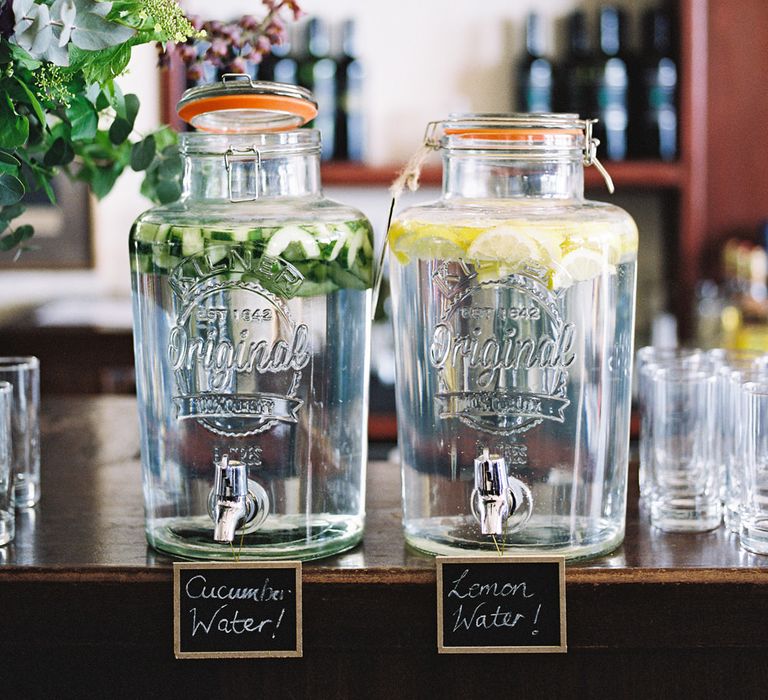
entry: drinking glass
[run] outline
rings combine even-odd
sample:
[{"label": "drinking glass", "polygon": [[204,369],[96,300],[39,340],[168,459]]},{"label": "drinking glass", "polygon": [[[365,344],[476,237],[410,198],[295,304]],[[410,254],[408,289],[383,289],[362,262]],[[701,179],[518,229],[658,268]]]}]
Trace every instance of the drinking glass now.
[{"label": "drinking glass", "polygon": [[740,544],[746,550],[760,554],[768,554],[768,382],[746,382],[741,389],[741,402],[744,420],[744,462],[745,468],[743,472],[742,501],[740,509]]},{"label": "drinking glass", "polygon": [[718,527],[721,520],[721,507],[719,489],[719,469],[714,455],[715,391],[716,379],[709,367],[683,367],[679,365],[658,367],[651,376],[652,435],[651,440],[651,524],[664,531],[675,532],[707,531]]},{"label": "drinking glass", "polygon": [[745,384],[749,382],[759,382],[768,380],[768,370],[762,362],[756,361],[734,370],[731,366],[722,367],[718,373],[718,408],[720,412],[718,420],[718,431],[720,438],[722,461],[724,465],[722,487],[723,515],[726,526],[731,532],[738,533],[740,529],[740,513],[743,500],[743,487],[746,453],[746,441],[750,436],[745,419],[743,397]]},{"label": "drinking glass", "polygon": [[12,450],[11,445],[11,424],[12,386],[6,382],[0,382],[0,545],[4,545],[13,540],[15,532],[14,505],[11,465]]},{"label": "drinking glass", "polygon": [[650,378],[655,370],[661,366],[667,365],[694,366],[703,361],[704,353],[698,349],[668,348],[646,346],[638,350],[636,356],[638,398],[640,409],[639,479],[641,497],[647,498],[650,494],[650,481],[648,475],[651,468],[652,448],[652,433],[653,423],[652,419],[651,384]]},{"label": "drinking glass", "polygon": [[13,402],[11,412],[12,446],[12,473],[16,508],[34,507],[40,497],[39,408],[39,360],[35,357],[0,357],[0,380],[12,384]]}]

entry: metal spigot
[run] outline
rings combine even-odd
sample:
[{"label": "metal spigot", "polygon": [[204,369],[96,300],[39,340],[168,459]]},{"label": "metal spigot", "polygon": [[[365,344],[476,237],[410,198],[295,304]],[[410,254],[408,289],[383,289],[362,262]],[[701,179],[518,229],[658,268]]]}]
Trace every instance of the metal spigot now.
[{"label": "metal spigot", "polygon": [[228,455],[224,455],[220,462],[216,463],[214,486],[209,499],[209,510],[215,525],[213,539],[217,542],[233,542],[236,531],[254,519],[257,508],[253,497],[249,490],[246,465],[239,461],[229,460]]},{"label": "metal spigot", "polygon": [[516,506],[516,500],[509,484],[509,479],[504,458],[495,454],[491,455],[486,448],[481,455],[474,460],[474,480],[475,486],[472,496],[472,503],[473,511],[480,524],[482,534],[490,534],[499,535],[503,534],[505,523],[515,510]]}]

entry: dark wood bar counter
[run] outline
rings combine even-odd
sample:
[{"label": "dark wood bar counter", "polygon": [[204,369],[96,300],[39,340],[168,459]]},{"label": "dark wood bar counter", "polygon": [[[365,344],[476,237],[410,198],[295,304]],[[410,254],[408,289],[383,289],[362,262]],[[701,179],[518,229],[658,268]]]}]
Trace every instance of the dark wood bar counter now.
[{"label": "dark wood bar counter", "polygon": [[395,465],[378,461],[369,465],[367,530],[363,545],[348,553],[304,566],[304,658],[298,659],[216,660],[175,660],[172,641],[172,561],[147,547],[144,537],[136,409],[132,398],[47,399],[42,407],[43,499],[36,509],[17,516],[17,541],[0,549],[0,697],[88,697],[97,690],[112,697],[351,697],[485,697],[496,693],[525,697],[663,697],[686,694],[698,697],[764,696],[768,681],[768,665],[763,661],[768,639],[768,559],[745,553],[724,529],[701,535],[670,535],[653,531],[638,508],[636,490],[631,492],[626,542],[608,558],[567,567],[568,654],[439,656],[436,650],[435,561],[405,548],[400,525],[399,473]]}]

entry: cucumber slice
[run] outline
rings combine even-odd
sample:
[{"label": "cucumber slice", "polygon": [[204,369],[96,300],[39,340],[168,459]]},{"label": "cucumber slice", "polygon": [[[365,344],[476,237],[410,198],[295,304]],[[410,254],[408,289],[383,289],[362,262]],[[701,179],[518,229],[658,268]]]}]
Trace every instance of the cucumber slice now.
[{"label": "cucumber slice", "polygon": [[228,245],[211,240],[206,241],[206,254],[210,265],[212,266],[216,264],[226,257],[230,247]]},{"label": "cucumber slice", "polygon": [[160,225],[141,222],[136,227],[134,236],[136,240],[145,241],[154,241]]},{"label": "cucumber slice", "polygon": [[373,257],[373,239],[372,230],[367,226],[359,232],[362,234],[362,249],[364,254],[367,258],[372,259]]},{"label": "cucumber slice", "polygon": [[[181,232],[182,250],[183,257],[189,257],[204,250],[205,245],[202,230],[194,228],[185,228],[183,229],[177,229]],[[175,235],[178,230],[174,230]]]},{"label": "cucumber slice", "polygon": [[354,265],[350,268],[349,272],[360,280],[368,287],[373,284],[373,267],[370,260],[365,263],[361,263],[356,261]]},{"label": "cucumber slice", "polygon": [[157,230],[154,238],[154,242],[165,242],[169,237],[173,229],[172,225],[166,224],[162,224],[157,227]]},{"label": "cucumber slice", "polygon": [[357,255],[363,244],[364,235],[360,230],[347,240],[347,247],[346,264],[347,268],[352,268],[355,262]]},{"label": "cucumber slice", "polygon": [[335,243],[330,253],[326,258],[328,261],[332,261],[336,260],[336,259],[343,248],[346,242],[346,237],[339,237]]},{"label": "cucumber slice", "polygon": [[338,265],[331,265],[328,269],[329,276],[340,288],[348,288],[364,290],[368,286],[365,282],[349,271],[345,270]]},{"label": "cucumber slice", "polygon": [[326,295],[338,289],[338,286],[331,280],[330,279],[320,282],[314,282],[310,280],[305,280],[299,288],[295,296],[301,297],[322,296]]},{"label": "cucumber slice", "polygon": [[330,226],[320,223],[312,225],[302,225],[301,228],[308,233],[320,244],[328,244],[334,242],[337,237],[332,230]]},{"label": "cucumber slice", "polygon": [[159,252],[154,257],[154,263],[156,267],[169,270],[175,267],[180,262],[181,258],[170,254],[166,252]]},{"label": "cucumber slice", "polygon": [[276,257],[282,254],[291,243],[296,243],[303,249],[304,255],[307,259],[315,259],[320,257],[320,250],[315,238],[306,231],[298,226],[291,226],[289,225],[278,230],[269,240],[265,252],[269,256]]}]

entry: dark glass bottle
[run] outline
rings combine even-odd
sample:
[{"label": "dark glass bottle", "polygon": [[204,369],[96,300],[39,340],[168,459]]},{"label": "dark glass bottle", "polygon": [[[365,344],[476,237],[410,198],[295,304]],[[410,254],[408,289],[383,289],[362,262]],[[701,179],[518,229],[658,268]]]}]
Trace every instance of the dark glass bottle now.
[{"label": "dark glass bottle", "polygon": [[575,11],[568,16],[567,23],[568,44],[565,59],[559,71],[559,77],[556,83],[555,103],[557,111],[578,114],[583,118],[592,115],[592,98],[594,79],[594,65],[591,59],[589,38],[585,13],[581,11]]},{"label": "dark glass bottle", "polygon": [[325,160],[332,158],[335,150],[335,137],[337,94],[336,85],[337,63],[330,55],[330,37],[328,26],[322,19],[312,17],[306,24],[307,39],[305,52],[299,62],[298,71],[299,84],[313,92],[318,105],[318,114],[312,125],[321,132],[322,140],[321,158]]},{"label": "dark glass bottle", "polygon": [[258,69],[258,80],[286,83],[298,85],[298,63],[295,57],[296,53],[290,37],[286,35],[282,43],[273,46],[270,54],[264,57]]},{"label": "dark glass bottle", "polygon": [[334,157],[340,160],[362,161],[364,157],[364,137],[363,92],[364,70],[357,51],[355,25],[353,20],[347,20],[342,24],[341,31],[342,45],[337,67],[337,93],[338,99],[337,108],[335,150]]},{"label": "dark glass bottle", "polygon": [[518,91],[516,107],[518,111],[532,113],[553,111],[553,72],[552,63],[545,57],[544,34],[540,15],[531,12],[527,17],[526,24],[526,53],[517,66],[517,81]]},{"label": "dark glass bottle", "polygon": [[644,13],[642,27],[642,52],[637,65],[639,87],[634,101],[632,133],[635,153],[638,157],[655,158],[668,161],[676,158],[678,144],[677,91],[678,79],[677,62],[674,55],[673,22],[671,14],[661,9],[651,9]]},{"label": "dark glass bottle", "polygon": [[627,154],[628,108],[628,74],[627,63],[624,57],[624,33],[625,21],[623,13],[615,7],[606,6],[601,9],[599,15],[599,50],[596,62],[594,93],[595,98],[594,113],[588,116],[599,118],[594,132],[603,145],[602,151],[609,160],[623,160]]}]

